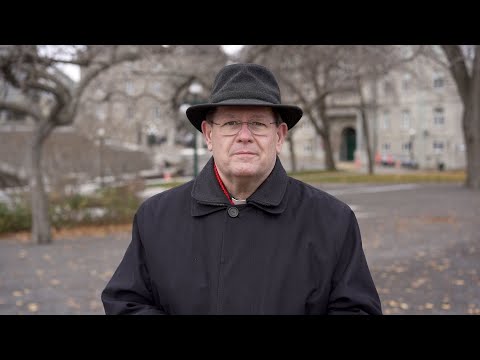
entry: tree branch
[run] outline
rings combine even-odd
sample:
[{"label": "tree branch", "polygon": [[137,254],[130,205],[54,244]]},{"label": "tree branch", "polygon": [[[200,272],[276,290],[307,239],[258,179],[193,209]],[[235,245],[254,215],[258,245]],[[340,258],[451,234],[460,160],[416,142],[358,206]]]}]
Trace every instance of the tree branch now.
[{"label": "tree branch", "polygon": [[257,61],[258,57],[262,55],[263,54],[268,53],[273,47],[273,45],[261,45],[263,46],[259,46],[255,47],[250,53],[249,52],[245,59],[245,62],[253,62]]},{"label": "tree branch", "polygon": [[7,101],[0,99],[0,109],[4,110],[17,112],[28,115],[34,118],[35,120],[40,121],[44,120],[46,118],[42,114],[40,108],[35,104],[25,99],[21,102],[11,101]]},{"label": "tree branch", "polygon": [[120,96],[133,101],[136,102],[141,99],[149,98],[158,102],[163,105],[168,105],[169,101],[165,101],[154,95],[148,92],[143,92],[139,94],[134,96],[130,95],[123,91],[115,90],[107,93],[100,99],[94,99],[90,98],[84,101],[88,102],[100,104],[105,102],[110,101],[113,96]]}]

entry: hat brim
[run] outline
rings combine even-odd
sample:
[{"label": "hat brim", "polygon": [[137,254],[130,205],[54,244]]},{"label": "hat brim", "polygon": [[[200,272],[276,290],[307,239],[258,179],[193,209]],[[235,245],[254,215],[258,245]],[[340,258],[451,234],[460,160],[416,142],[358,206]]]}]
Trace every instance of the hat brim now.
[{"label": "hat brim", "polygon": [[208,111],[219,106],[267,106],[272,108],[278,112],[283,120],[287,125],[289,130],[296,125],[303,115],[302,109],[297,106],[280,104],[273,104],[259,100],[250,100],[232,99],[224,102],[199,104],[190,106],[186,111],[187,118],[198,131],[202,132],[201,126],[202,122],[206,119],[206,115]]}]

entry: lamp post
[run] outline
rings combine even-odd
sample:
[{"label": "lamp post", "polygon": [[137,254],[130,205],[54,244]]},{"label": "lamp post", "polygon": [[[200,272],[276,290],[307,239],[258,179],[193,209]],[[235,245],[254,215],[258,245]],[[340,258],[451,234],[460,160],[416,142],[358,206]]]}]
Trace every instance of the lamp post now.
[{"label": "lamp post", "polygon": [[[198,174],[198,160],[197,137],[197,132],[198,132],[194,127],[193,138],[193,175],[195,178]],[[194,105],[200,102],[198,97],[201,92],[202,92],[203,88],[199,83],[193,82],[189,87],[189,92],[192,96],[191,106],[192,105]]]},{"label": "lamp post", "polygon": [[105,129],[100,127],[97,131],[97,135],[99,139],[99,167],[100,185],[103,190],[104,187],[104,179],[103,158],[103,151],[105,135]]},{"label": "lamp post", "polygon": [[414,139],[416,134],[416,130],[414,128],[410,128],[409,130],[410,142],[410,156],[411,166],[414,167],[414,156],[413,147]]}]

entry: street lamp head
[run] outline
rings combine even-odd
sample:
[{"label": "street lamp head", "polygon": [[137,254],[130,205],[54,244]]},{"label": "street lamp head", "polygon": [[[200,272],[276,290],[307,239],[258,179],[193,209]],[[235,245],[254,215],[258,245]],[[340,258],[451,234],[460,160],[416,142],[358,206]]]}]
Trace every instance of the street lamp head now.
[{"label": "street lamp head", "polygon": [[186,114],[186,111],[190,105],[188,104],[181,104],[179,108],[181,113]]},{"label": "street lamp head", "polygon": [[193,82],[189,87],[189,92],[192,94],[196,95],[200,94],[203,90],[203,89],[202,85],[196,82]]},{"label": "street lamp head", "polygon": [[409,133],[410,137],[411,135],[412,137],[416,135],[416,130],[414,128],[410,128]]},{"label": "street lamp head", "polygon": [[98,137],[103,138],[105,135],[105,129],[103,128],[99,128],[97,131],[97,133]]}]

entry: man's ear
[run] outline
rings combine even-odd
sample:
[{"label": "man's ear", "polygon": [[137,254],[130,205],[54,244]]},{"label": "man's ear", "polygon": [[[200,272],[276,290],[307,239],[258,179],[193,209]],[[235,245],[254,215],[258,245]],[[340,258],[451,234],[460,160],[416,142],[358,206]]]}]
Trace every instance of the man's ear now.
[{"label": "man's ear", "polygon": [[276,145],[276,150],[278,154],[280,154],[282,147],[283,144],[286,138],[288,131],[288,125],[287,127],[286,123],[282,123],[278,126],[277,131],[277,135],[278,137]]},{"label": "man's ear", "polygon": [[201,125],[202,133],[206,142],[207,146],[209,151],[212,151],[212,142],[211,137],[212,131],[212,127],[207,121],[203,121]]}]

